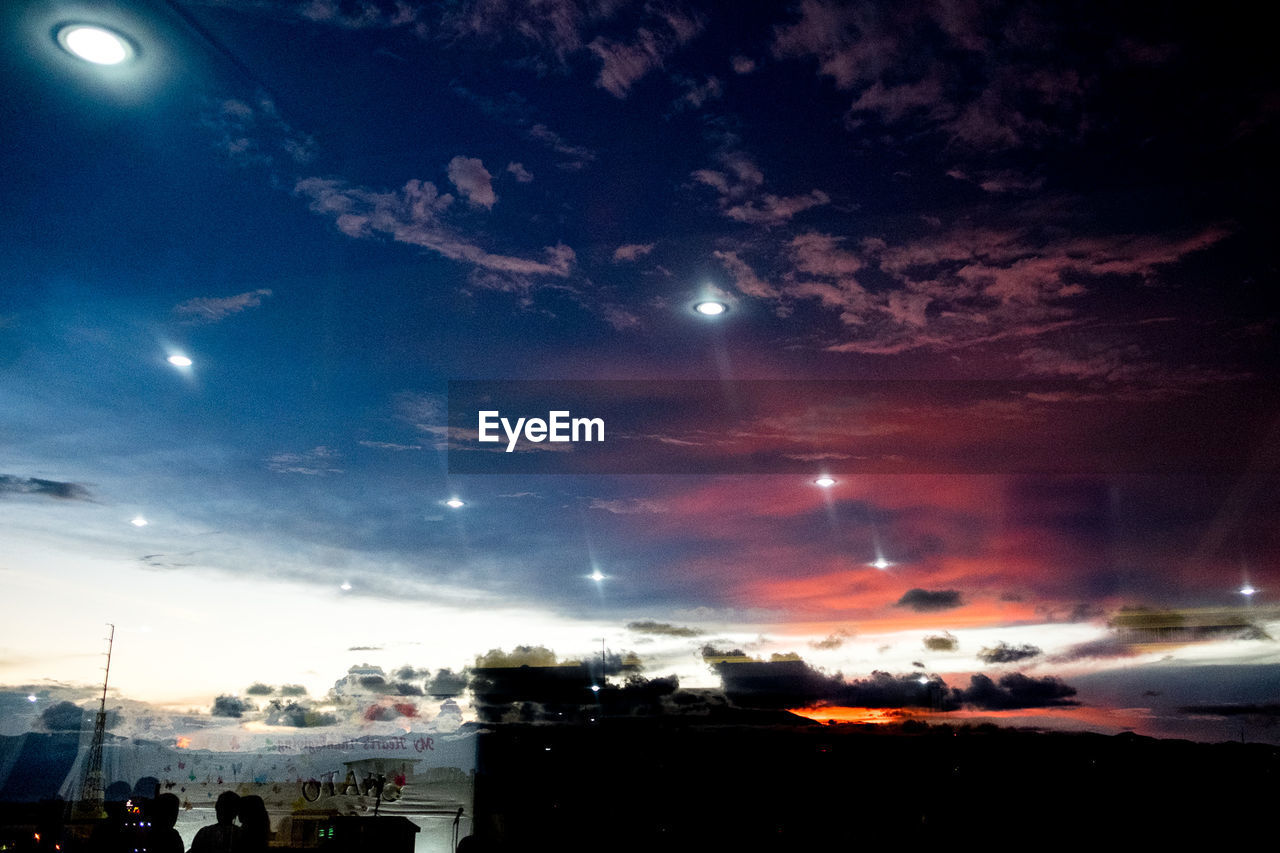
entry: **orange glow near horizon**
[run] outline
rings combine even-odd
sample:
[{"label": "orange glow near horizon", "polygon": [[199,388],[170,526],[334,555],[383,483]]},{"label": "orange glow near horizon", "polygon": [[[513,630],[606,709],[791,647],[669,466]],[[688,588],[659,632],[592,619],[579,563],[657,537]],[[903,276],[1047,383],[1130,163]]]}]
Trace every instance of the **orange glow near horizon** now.
[{"label": "orange glow near horizon", "polygon": [[872,724],[880,725],[892,723],[901,723],[913,717],[898,709],[892,709],[834,706],[819,706],[821,707],[788,709],[789,713],[819,722],[828,722]]},{"label": "orange glow near horizon", "polygon": [[827,722],[877,725],[900,724],[914,719],[934,725],[945,723],[976,725],[985,722],[1010,727],[1028,726],[1045,729],[1088,730],[1111,733],[1127,730],[1140,730],[1151,714],[1148,708],[1102,708],[1102,707],[1079,706],[998,710],[962,709],[948,712],[839,706],[823,706],[787,709],[790,713],[821,723]]}]

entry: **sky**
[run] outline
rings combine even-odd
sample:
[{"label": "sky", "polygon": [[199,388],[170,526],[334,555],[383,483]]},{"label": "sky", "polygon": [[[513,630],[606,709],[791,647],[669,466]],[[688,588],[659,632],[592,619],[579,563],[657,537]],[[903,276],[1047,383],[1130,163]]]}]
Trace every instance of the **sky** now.
[{"label": "sky", "polygon": [[[819,719],[901,715],[1197,738],[1280,741],[1280,542],[1276,505],[1276,313],[1263,298],[1272,285],[1280,85],[1267,29],[1243,17],[1100,3],[700,3],[461,0],[449,3],[226,0],[73,3],[24,0],[3,7],[0,151],[5,203],[0,206],[0,684],[10,732],[40,728],[53,702],[90,704],[113,623],[112,700],[128,718],[276,726],[286,703],[331,727],[346,685],[380,672],[427,715],[483,713],[474,692],[430,683],[477,667],[617,659],[609,677],[671,678],[744,707],[804,709]],[[509,456],[477,443],[475,411],[509,392],[542,413],[581,399],[606,421],[603,446],[532,444]],[[65,22],[106,25],[131,41],[132,59],[106,67],[72,57],[54,36]],[[716,317],[693,310],[704,299],[727,309]]]}]

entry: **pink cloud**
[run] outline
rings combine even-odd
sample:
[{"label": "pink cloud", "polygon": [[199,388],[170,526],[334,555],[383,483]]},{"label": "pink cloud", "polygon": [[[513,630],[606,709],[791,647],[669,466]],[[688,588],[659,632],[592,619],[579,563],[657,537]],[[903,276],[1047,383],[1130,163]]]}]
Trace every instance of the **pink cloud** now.
[{"label": "pink cloud", "polygon": [[765,182],[764,174],[750,157],[743,152],[729,151],[717,155],[721,169],[701,169],[693,172],[692,177],[697,181],[716,190],[719,195],[719,207],[726,217],[743,223],[770,226],[783,224],[805,210],[830,203],[830,197],[823,191],[815,189],[806,194],[791,196],[780,196],[770,193],[758,194],[758,190]]},{"label": "pink cloud", "polygon": [[867,112],[879,113],[887,122],[897,122],[914,110],[936,111],[944,102],[941,82],[934,76],[914,83],[886,86],[878,79],[854,101],[850,108],[850,113]]},{"label": "pink cloud", "polygon": [[[865,239],[850,247],[841,236],[806,231],[787,242],[783,259],[788,266],[774,285],[764,281],[738,251],[722,250],[714,253],[744,295],[773,302],[778,309],[790,310],[796,302],[811,301],[836,314],[849,335],[823,345],[828,351],[886,355],[918,350],[954,349],[1002,341],[1031,340],[1082,322],[1083,298],[1106,276],[1135,276],[1154,282],[1161,268],[1220,242],[1229,232],[1216,226],[1186,236],[1130,235],[1067,237],[1045,242],[1038,230],[1025,227],[951,227],[892,245],[882,239]],[[1136,351],[1120,349],[1104,359],[1095,354],[1081,358],[1027,356],[1023,365],[1032,372],[1065,375],[1122,375],[1136,367]],[[862,280],[874,274],[875,287],[868,287]],[[1122,370],[1113,360],[1119,359],[1129,366]]]},{"label": "pink cloud", "polygon": [[793,24],[775,28],[773,52],[778,58],[797,57],[812,57],[818,59],[819,73],[832,79],[839,88],[848,89],[877,77],[898,57],[899,41],[884,25],[884,19],[893,17],[880,7],[869,4],[844,5],[822,0],[804,0],[800,6],[800,19]]},{"label": "pink cloud", "polygon": [[771,285],[759,278],[753,269],[734,252],[730,251],[714,251],[713,256],[720,261],[733,278],[735,285],[739,291],[748,296],[765,299],[776,299],[779,295],[779,291]]},{"label": "pink cloud", "polygon": [[465,262],[483,270],[518,275],[567,277],[575,262],[577,256],[570,247],[560,244],[543,248],[543,260],[496,254],[483,249],[443,224],[438,217],[454,200],[448,194],[440,195],[434,184],[416,179],[408,181],[400,191],[378,192],[333,179],[307,178],[297,182],[294,192],[308,200],[312,211],[333,218],[338,228],[349,236],[363,239],[383,234],[398,242],[424,247],[450,259]]},{"label": "pink cloud", "polygon": [[651,253],[656,246],[656,243],[649,243],[645,244],[626,244],[618,247],[613,254],[613,258],[614,262],[633,262]]},{"label": "pink cloud", "polygon": [[506,171],[512,175],[519,183],[528,183],[534,181],[534,176],[521,163],[515,162],[511,162],[506,166]]},{"label": "pink cloud", "polygon": [[455,156],[448,165],[447,173],[450,180],[458,190],[471,204],[489,209],[496,203],[497,197],[492,188],[492,176],[483,165],[481,159]]},{"label": "pink cloud", "polygon": [[828,204],[831,198],[825,193],[816,189],[807,194],[787,197],[781,197],[771,194],[765,194],[757,201],[749,201],[723,208],[724,214],[731,219],[750,224],[777,225],[788,221],[799,213],[814,207]]},{"label": "pink cloud", "polygon": [[600,36],[586,46],[602,62],[596,84],[621,100],[626,98],[634,84],[652,70],[662,67],[666,57],[698,34],[704,25],[702,19],[669,9],[658,13],[654,21],[637,29],[631,43],[620,42]]}]

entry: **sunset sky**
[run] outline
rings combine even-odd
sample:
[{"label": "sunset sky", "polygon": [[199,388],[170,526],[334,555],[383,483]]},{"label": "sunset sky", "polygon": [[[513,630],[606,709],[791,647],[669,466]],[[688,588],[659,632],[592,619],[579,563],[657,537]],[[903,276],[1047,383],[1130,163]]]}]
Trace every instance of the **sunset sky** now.
[{"label": "sunset sky", "polygon": [[[643,673],[764,707],[931,709],[931,717],[1218,739],[1280,740],[1280,537],[1276,313],[1262,305],[1275,284],[1280,88],[1269,29],[1246,16],[1101,3],[893,2],[698,3],[595,0],[19,2],[0,11],[5,60],[0,78],[0,586],[0,697],[6,734],[34,727],[49,703],[92,696],[109,621],[117,626],[113,702],[135,716],[211,711],[218,696],[243,697],[249,728],[263,698],[300,684],[316,710],[353,666],[369,665],[420,690],[432,673],[553,652],[560,662],[630,654]],[[451,421],[449,382],[655,380],[606,386],[609,465],[583,467],[578,449],[463,465],[467,423]],[[117,66],[89,64],[61,48],[55,33],[66,22],[104,25],[129,39],[134,56]],[[1134,628],[1133,607],[1179,612],[1186,627],[1157,636]],[[710,298],[728,309],[710,318],[692,307]]]}]

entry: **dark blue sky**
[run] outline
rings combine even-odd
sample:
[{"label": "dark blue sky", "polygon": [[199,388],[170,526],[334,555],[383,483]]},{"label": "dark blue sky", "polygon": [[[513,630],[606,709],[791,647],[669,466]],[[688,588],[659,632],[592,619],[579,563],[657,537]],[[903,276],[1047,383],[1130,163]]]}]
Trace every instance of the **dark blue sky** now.
[{"label": "dark blue sky", "polygon": [[[26,609],[49,571],[77,592],[66,608],[89,624],[116,618],[83,588],[106,573],[143,592],[137,619],[157,626],[198,588],[242,602],[248,643],[267,642],[270,609],[255,584],[284,583],[298,602],[353,614],[337,647],[386,645],[384,666],[460,666],[490,649],[524,642],[580,655],[599,637],[646,655],[629,622],[648,619],[702,631],[649,654],[651,670],[716,681],[696,650],[714,637],[763,655],[792,651],[850,677],[912,665],[925,632],[954,631],[959,647],[926,662],[931,672],[973,674],[983,644],[1029,637],[1046,652],[1023,670],[1071,678],[1075,645],[1110,637],[1106,619],[1121,607],[1265,607],[1277,578],[1272,458],[1259,454],[1251,469],[1156,477],[1087,472],[1068,477],[842,476],[830,492],[811,482],[855,437],[904,435],[949,458],[1060,424],[1105,443],[1114,437],[1085,413],[1109,400],[1197,401],[1223,381],[1275,382],[1274,243],[1278,88],[1266,27],[1232,15],[1102,4],[908,3],[406,2],[28,2],[5,7],[1,90],[0,493],[8,517],[0,563]],[[981,411],[886,409],[870,425],[853,411],[827,411],[812,474],[789,476],[449,476],[444,429],[450,379],[1073,380],[1078,399],[1024,396]],[[258,678],[298,682],[324,664],[291,651],[260,674],[232,666],[165,691],[143,673],[121,688],[159,701],[233,691]],[[61,49],[52,34],[65,21],[109,25],[134,41],[135,59],[116,67],[89,66]],[[816,417],[802,406],[741,425],[732,454],[775,451]],[[1280,665],[1271,642],[1253,637],[1165,650],[1199,663]],[[6,635],[3,681],[89,679]],[[417,605],[436,607],[433,624],[466,625],[465,639],[399,634]],[[921,611],[901,602],[910,589],[957,593],[954,607]],[[699,453],[697,410],[669,436]],[[707,296],[730,307],[715,320],[691,312]],[[722,399],[705,401],[708,423],[733,419]],[[1113,440],[1141,452],[1149,440],[1138,431]],[[60,653],[95,642],[75,633],[59,640]],[[1214,421],[1199,411],[1183,446]]]}]

